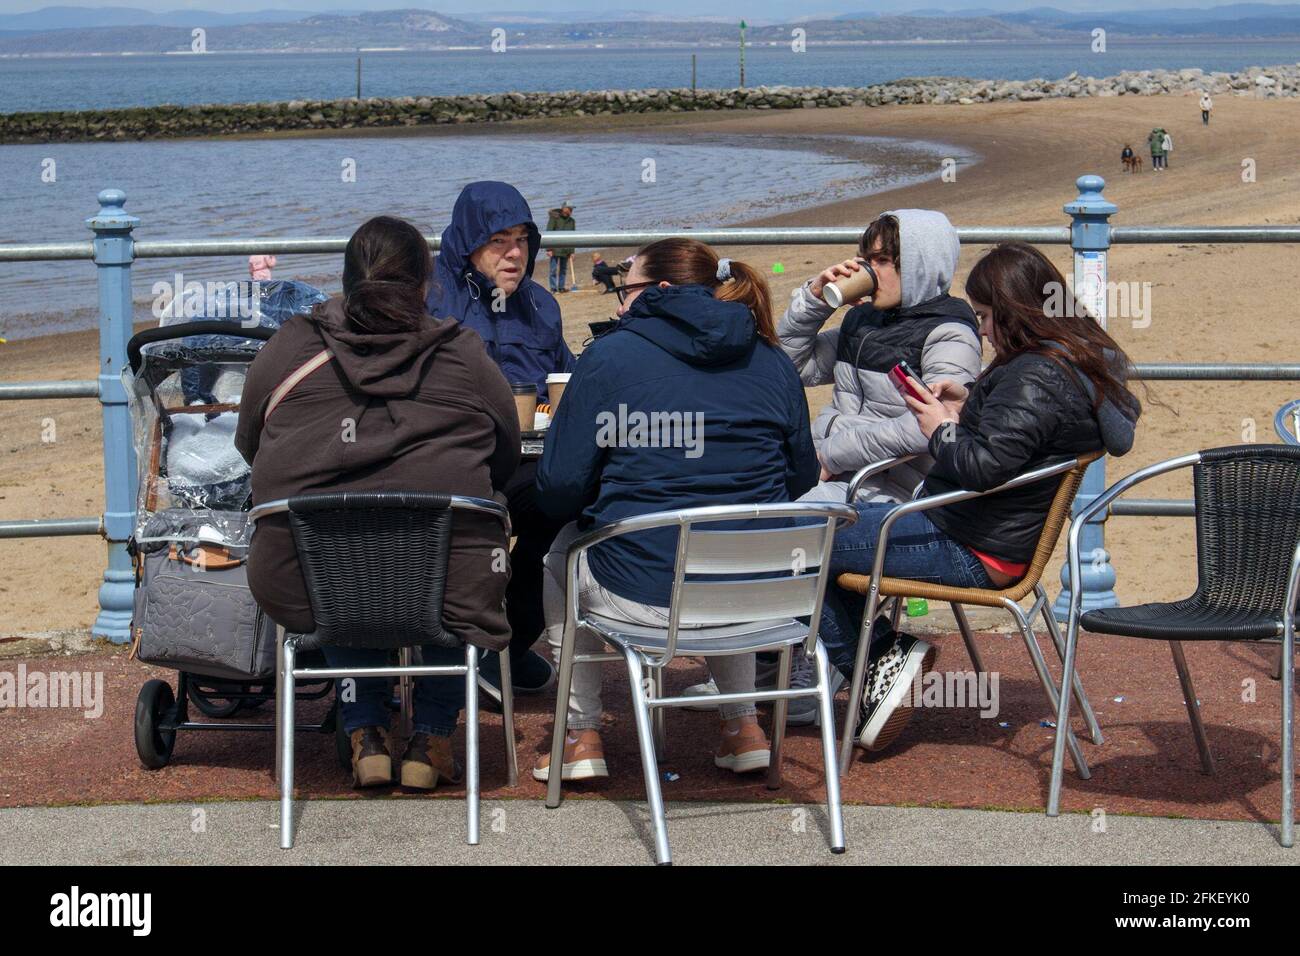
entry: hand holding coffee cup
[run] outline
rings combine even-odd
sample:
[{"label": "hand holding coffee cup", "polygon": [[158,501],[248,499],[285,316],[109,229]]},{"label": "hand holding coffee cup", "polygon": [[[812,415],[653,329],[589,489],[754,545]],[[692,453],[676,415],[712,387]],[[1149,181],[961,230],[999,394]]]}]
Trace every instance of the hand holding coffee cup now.
[{"label": "hand holding coffee cup", "polygon": [[835,309],[847,303],[852,303],[871,295],[876,289],[875,272],[860,259],[850,259],[831,267],[818,276],[814,281],[811,290]]}]

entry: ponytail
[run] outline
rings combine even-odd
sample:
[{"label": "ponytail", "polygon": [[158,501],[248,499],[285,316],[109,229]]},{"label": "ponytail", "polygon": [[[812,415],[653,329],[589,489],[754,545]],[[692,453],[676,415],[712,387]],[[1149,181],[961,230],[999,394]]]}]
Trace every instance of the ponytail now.
[{"label": "ponytail", "polygon": [[715,298],[724,301],[738,301],[748,306],[753,315],[757,331],[760,337],[772,345],[779,345],[773,322],[771,297],[765,276],[750,265],[736,260],[729,260],[730,281],[722,281],[714,290]]},{"label": "ponytail", "polygon": [[343,275],[344,309],[355,332],[377,334],[413,331],[428,320],[424,292],[432,272],[428,243],[413,225],[403,220],[385,216],[370,219],[353,234],[346,247]]},{"label": "ponytail", "polygon": [[737,260],[720,260],[715,251],[705,243],[689,238],[670,238],[649,244],[637,252],[636,259],[642,273],[648,280],[668,282],[673,285],[700,285],[711,289],[717,300],[741,302],[751,310],[758,335],[771,345],[778,344],[773,322],[771,299],[765,276],[755,268]]}]

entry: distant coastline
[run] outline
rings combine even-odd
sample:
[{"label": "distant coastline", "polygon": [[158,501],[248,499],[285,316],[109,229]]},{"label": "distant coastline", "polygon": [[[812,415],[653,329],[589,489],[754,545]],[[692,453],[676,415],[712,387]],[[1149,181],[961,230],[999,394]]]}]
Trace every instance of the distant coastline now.
[{"label": "distant coastline", "polygon": [[0,114],[0,144],[144,140],[489,123],[556,117],[595,117],[632,113],[807,109],[922,104],[965,106],[1006,100],[1033,101],[1056,98],[1210,94],[1292,99],[1300,94],[1300,64],[1293,63],[1233,72],[1206,72],[1199,68],[1129,71],[1102,78],[1072,74],[1056,80],[999,81],[944,77],[916,77],[863,87],[769,87],[692,90],[688,88],[475,94],[432,97],[426,96],[181,106],[172,105],[106,110],[58,111]]}]

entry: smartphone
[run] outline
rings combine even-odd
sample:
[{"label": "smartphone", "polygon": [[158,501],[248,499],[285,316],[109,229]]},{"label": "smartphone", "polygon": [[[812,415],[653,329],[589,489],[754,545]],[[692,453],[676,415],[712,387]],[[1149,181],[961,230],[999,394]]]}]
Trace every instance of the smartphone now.
[{"label": "smartphone", "polygon": [[899,390],[908,394],[920,401],[925,401],[926,397],[917,388],[924,388],[923,379],[905,362],[899,362],[889,372],[890,379]]}]

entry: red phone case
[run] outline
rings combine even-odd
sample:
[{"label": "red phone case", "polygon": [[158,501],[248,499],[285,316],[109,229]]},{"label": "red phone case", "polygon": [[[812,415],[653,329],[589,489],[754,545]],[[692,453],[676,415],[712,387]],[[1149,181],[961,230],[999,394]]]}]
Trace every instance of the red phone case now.
[{"label": "red phone case", "polygon": [[925,397],[917,391],[916,387],[912,383],[911,378],[903,370],[901,364],[897,364],[890,370],[889,375],[895,385],[900,391],[904,391],[919,401],[925,401]]}]

